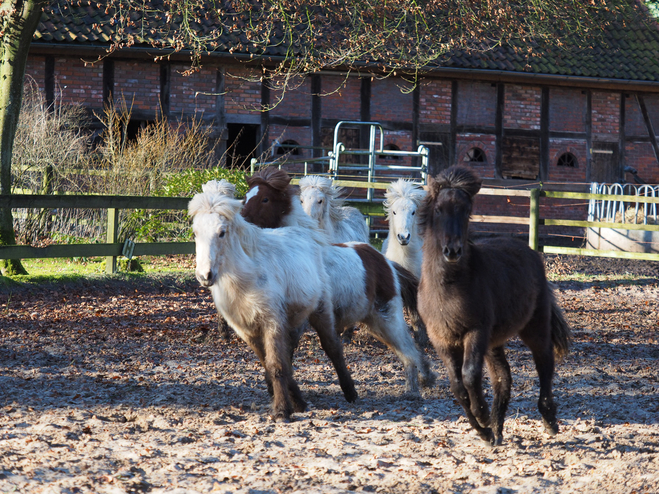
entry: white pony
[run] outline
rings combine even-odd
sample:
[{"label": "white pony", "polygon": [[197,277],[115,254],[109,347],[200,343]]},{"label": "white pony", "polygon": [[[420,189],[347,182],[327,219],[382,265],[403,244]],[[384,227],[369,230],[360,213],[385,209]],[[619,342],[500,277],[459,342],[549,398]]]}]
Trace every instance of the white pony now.
[{"label": "white pony", "polygon": [[[323,259],[330,281],[337,334],[343,332],[344,328],[363,323],[369,333],[389,347],[404,364],[407,392],[418,396],[419,373],[423,387],[432,385],[435,379],[425,355],[418,349],[408,330],[403,311],[404,305],[416,314],[416,302],[418,279],[411,273],[395,263],[389,261],[379,252],[366,243],[356,242],[333,244],[327,242],[323,254]],[[272,167],[262,170],[248,179],[250,190],[246,196],[247,200],[242,213],[247,220],[261,227],[277,229],[294,221],[305,231],[312,231],[317,228],[317,222],[304,213],[296,192],[290,185],[290,178],[286,172]]]},{"label": "white pony", "polygon": [[323,253],[327,240],[325,234],[316,229],[286,228],[266,231],[245,221],[240,214],[242,203],[220,193],[210,184],[205,192],[194,196],[189,204],[189,213],[193,218],[196,249],[196,277],[202,286],[210,287],[214,302],[218,310],[236,332],[254,351],[264,367],[268,389],[273,397],[273,416],[275,420],[288,420],[292,412],[304,411],[307,406],[293,377],[292,356],[300,335],[298,329],[306,319],[317,332],[322,346],[336,369],[345,398],[352,403],[358,396],[345,363],[340,342],[336,334],[331,290],[323,261]]},{"label": "white pony", "polygon": [[351,241],[369,242],[369,231],[364,217],[358,209],[344,205],[344,198],[342,198],[343,188],[334,186],[331,179],[319,176],[305,176],[299,181],[300,193],[300,201],[305,212],[317,221],[321,228],[326,231],[333,243],[339,243]]},{"label": "white pony", "polygon": [[[399,264],[419,278],[421,274],[423,238],[418,233],[416,212],[426,195],[426,191],[410,181],[400,179],[390,184],[386,192],[384,205],[389,225],[389,233],[382,246],[382,251],[387,258]],[[429,343],[425,325],[416,312],[410,312],[409,314],[417,342],[424,347]]]},{"label": "white pony", "polygon": [[384,207],[389,225],[389,233],[382,246],[382,251],[387,258],[396,262],[407,269],[420,278],[421,274],[422,254],[422,247],[423,241],[418,232],[416,211],[427,194],[424,190],[410,181],[400,179],[390,184],[385,194]]},{"label": "white pony", "polygon": [[235,185],[225,179],[218,180],[211,180],[202,185],[202,192],[210,194],[217,194],[229,197],[234,199],[236,189]]}]

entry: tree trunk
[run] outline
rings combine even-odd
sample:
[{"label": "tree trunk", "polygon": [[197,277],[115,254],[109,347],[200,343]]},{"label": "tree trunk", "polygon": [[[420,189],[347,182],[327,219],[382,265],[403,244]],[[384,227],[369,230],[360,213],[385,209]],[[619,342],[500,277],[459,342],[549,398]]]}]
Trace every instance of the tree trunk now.
[{"label": "tree trunk", "polygon": [[[11,194],[11,165],[14,139],[19,118],[23,92],[23,82],[30,44],[42,13],[42,9],[48,2],[44,0],[3,0],[0,6],[0,194]],[[16,243],[11,209],[0,208],[0,245],[12,245]],[[19,260],[0,260],[0,271],[3,275],[16,274],[27,274]]]}]

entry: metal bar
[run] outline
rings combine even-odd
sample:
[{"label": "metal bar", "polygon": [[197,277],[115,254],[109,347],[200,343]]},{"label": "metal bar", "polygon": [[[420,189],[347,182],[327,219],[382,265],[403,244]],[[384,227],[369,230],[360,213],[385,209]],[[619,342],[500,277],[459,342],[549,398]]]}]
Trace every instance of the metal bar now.
[{"label": "metal bar", "polygon": [[575,220],[545,219],[541,219],[540,223],[546,226],[568,226],[588,228],[606,228],[613,229],[632,230],[655,231],[659,231],[659,225],[653,225],[630,223],[595,222]]}]

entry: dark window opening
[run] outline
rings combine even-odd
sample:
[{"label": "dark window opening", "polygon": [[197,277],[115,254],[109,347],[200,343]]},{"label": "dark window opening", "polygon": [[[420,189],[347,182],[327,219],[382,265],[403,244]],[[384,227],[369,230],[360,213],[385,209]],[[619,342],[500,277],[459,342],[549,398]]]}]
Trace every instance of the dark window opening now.
[{"label": "dark window opening", "polygon": [[300,155],[300,151],[299,144],[294,140],[288,140],[282,141],[276,150],[276,155],[283,155],[287,154],[294,155]]},{"label": "dark window opening", "polygon": [[[389,143],[391,144],[385,144],[383,147],[384,150],[395,151],[400,151],[400,147],[395,144]],[[379,157],[384,159],[397,160],[401,159],[401,156],[389,155],[380,155]]]},{"label": "dark window opening", "polygon": [[227,167],[234,168],[248,169],[252,158],[256,157],[258,143],[259,125],[241,124],[227,124],[228,137],[227,144]]},{"label": "dark window opening", "polygon": [[573,154],[569,153],[564,153],[558,158],[557,162],[557,166],[561,166],[565,167],[576,168],[578,164],[576,158]]},{"label": "dark window opening", "polygon": [[477,163],[486,163],[487,161],[485,153],[481,148],[475,147],[469,150],[466,154],[464,161],[472,162]]},{"label": "dark window opening", "polygon": [[136,141],[138,136],[141,131],[153,123],[152,121],[144,120],[131,119],[128,123],[125,130],[125,139],[128,141]]}]

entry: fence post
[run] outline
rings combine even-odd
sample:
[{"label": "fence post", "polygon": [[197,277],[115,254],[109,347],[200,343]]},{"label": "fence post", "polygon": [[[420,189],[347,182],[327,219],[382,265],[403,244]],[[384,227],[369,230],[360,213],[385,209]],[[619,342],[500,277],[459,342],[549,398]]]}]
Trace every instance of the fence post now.
[{"label": "fence post", "polygon": [[539,251],[539,204],[540,188],[530,190],[530,207],[529,230],[529,247],[536,251]]},{"label": "fence post", "polygon": [[[117,243],[118,227],[118,209],[114,208],[108,208],[107,213],[107,242],[112,244]],[[112,274],[117,272],[117,258],[114,256],[106,257],[106,274]]]}]

